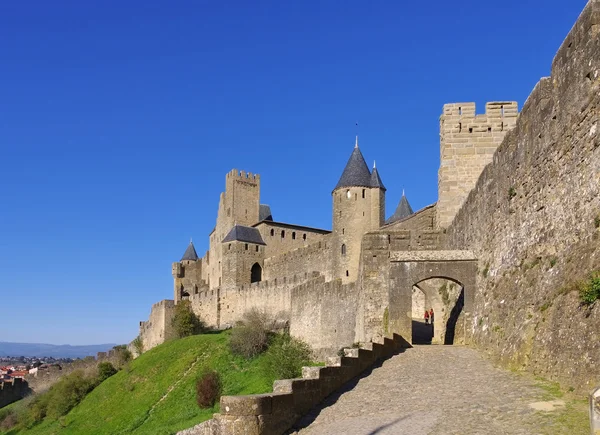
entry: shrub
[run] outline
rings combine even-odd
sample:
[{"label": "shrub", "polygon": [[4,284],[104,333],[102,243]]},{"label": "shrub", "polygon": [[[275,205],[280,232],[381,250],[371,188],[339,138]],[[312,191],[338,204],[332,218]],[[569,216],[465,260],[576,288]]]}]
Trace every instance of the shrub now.
[{"label": "shrub", "polygon": [[0,431],[7,431],[11,429],[18,424],[18,418],[16,412],[11,410],[4,412],[0,411]]},{"label": "shrub", "polygon": [[176,337],[181,338],[198,334],[202,332],[204,328],[202,321],[195,314],[192,309],[191,304],[187,299],[179,302],[175,307],[175,312],[172,323]]},{"label": "shrub", "polygon": [[508,199],[511,200],[517,195],[516,189],[514,187],[510,187],[508,193]]},{"label": "shrub", "polygon": [[126,345],[118,345],[113,347],[113,350],[115,353],[116,358],[118,366],[120,367],[124,365],[133,358],[130,350],[128,349]]},{"label": "shrub", "polygon": [[100,383],[104,381],[106,379],[117,373],[117,369],[109,362],[102,362],[98,364],[98,382]]},{"label": "shrub", "polygon": [[579,290],[579,294],[580,300],[583,305],[592,305],[595,301],[600,299],[600,271],[596,271],[591,274],[588,279],[581,284]]},{"label": "shrub", "polygon": [[221,396],[222,386],[220,376],[216,371],[206,368],[208,369],[203,370],[196,382],[196,395],[197,403],[200,408],[209,408],[214,406]]},{"label": "shrub", "polygon": [[52,418],[57,418],[66,414],[74,407],[81,402],[86,395],[98,384],[97,379],[92,377],[86,377],[82,370],[78,370],[62,378],[55,384],[51,388],[45,395],[47,395],[47,415]]},{"label": "shrub", "polygon": [[266,353],[263,362],[266,372],[278,379],[286,379],[300,377],[302,373],[302,367],[310,364],[312,352],[308,344],[287,334],[282,334],[275,337]]},{"label": "shrub", "polygon": [[138,356],[142,354],[144,350],[143,340],[142,340],[140,336],[137,336],[132,342],[132,344]]},{"label": "shrub", "polygon": [[269,330],[272,325],[272,323],[266,314],[255,309],[245,313],[242,321],[232,330],[230,341],[230,347],[233,354],[247,358],[252,358],[263,352],[267,349],[269,342],[270,334]]}]

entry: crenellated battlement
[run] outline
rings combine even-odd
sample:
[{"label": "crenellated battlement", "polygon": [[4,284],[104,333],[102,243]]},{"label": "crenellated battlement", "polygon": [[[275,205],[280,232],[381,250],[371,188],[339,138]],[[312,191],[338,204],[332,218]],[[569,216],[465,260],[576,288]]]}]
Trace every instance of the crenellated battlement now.
[{"label": "crenellated battlement", "polygon": [[253,182],[251,181],[260,182],[260,174],[255,174],[241,170],[241,171],[237,169],[233,169],[226,174],[226,180],[232,180],[239,179],[243,181],[248,181]]}]

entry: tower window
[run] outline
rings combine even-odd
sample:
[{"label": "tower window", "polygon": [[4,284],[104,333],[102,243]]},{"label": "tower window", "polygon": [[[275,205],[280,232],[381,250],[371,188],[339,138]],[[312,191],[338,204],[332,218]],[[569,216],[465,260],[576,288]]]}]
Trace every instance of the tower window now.
[{"label": "tower window", "polygon": [[256,252],[259,252],[259,247],[257,244],[256,246],[255,249],[256,247]]},{"label": "tower window", "polygon": [[362,189],[362,197],[364,200],[365,196],[366,189]]},{"label": "tower window", "polygon": [[460,116],[461,114],[462,116],[462,107],[459,106],[458,111]]},{"label": "tower window", "polygon": [[345,228],[342,229],[342,234],[345,234]]},{"label": "tower window", "polygon": [[351,198],[351,194],[350,190],[347,190],[347,191],[346,195],[349,200]]},{"label": "tower window", "polygon": [[245,246],[245,250],[248,250],[248,245],[246,242]]},{"label": "tower window", "polygon": [[284,238],[285,236],[285,230],[282,230],[281,233],[281,238]]},{"label": "tower window", "polygon": [[473,133],[473,129],[471,126],[469,129],[469,133]]},{"label": "tower window", "polygon": [[307,238],[306,234],[303,234],[303,240],[306,240]]},{"label": "tower window", "polygon": [[229,250],[231,250],[231,244],[229,244],[228,247]]},{"label": "tower window", "polygon": [[344,257],[346,254],[346,245],[344,244],[342,244],[341,249],[341,253]]},{"label": "tower window", "polygon": [[296,238],[296,233],[294,232],[292,232],[292,239],[295,240]]},{"label": "tower window", "polygon": [[349,272],[350,271],[346,270],[346,277],[349,277]]},{"label": "tower window", "polygon": [[355,202],[357,199],[357,193],[355,193]]},{"label": "tower window", "polygon": [[273,236],[274,236],[274,229],[271,229],[270,231],[270,235]]},{"label": "tower window", "polygon": [[459,133],[462,132],[462,123],[459,122]]}]

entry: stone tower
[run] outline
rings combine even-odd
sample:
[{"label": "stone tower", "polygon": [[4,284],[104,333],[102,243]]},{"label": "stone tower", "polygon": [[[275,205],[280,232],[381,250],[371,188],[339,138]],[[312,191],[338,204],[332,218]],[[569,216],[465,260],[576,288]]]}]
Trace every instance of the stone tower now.
[{"label": "stone tower", "polygon": [[209,238],[209,253],[203,277],[211,289],[221,286],[222,278],[222,241],[235,225],[250,226],[259,221],[260,199],[260,175],[232,169],[226,176],[226,188],[220,197],[216,226]]},{"label": "stone tower", "polygon": [[358,138],[357,136],[355,147],[335,188],[332,193],[333,206],[332,239],[332,249],[333,278],[341,278],[344,283],[353,282],[357,279],[359,264],[362,237],[364,233],[380,228],[384,224],[385,202],[385,188],[375,166],[371,174],[358,145]]},{"label": "stone tower", "polygon": [[191,240],[180,261],[172,264],[172,273],[174,280],[174,299],[175,303],[188,298],[194,294],[197,294],[200,289],[203,285],[202,276],[202,261],[199,259],[192,241]]},{"label": "stone tower", "polygon": [[449,226],[469,193],[474,187],[484,167],[492,161],[493,154],[504,138],[507,132],[515,126],[518,113],[518,107],[516,102],[486,102],[485,114],[476,115],[475,103],[459,103],[445,104],[440,119],[440,168],[438,174],[438,200],[436,210],[436,224],[438,228],[445,228]]}]

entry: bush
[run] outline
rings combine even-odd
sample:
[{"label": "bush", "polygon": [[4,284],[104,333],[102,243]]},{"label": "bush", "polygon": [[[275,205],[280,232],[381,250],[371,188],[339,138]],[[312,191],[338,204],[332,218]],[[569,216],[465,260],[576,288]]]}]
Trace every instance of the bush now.
[{"label": "bush", "polygon": [[132,344],[137,354],[137,356],[141,355],[143,353],[144,349],[143,341],[140,336],[137,336],[132,342]]},{"label": "bush", "polygon": [[60,379],[57,383],[53,385],[47,393],[47,405],[46,412],[49,417],[57,419],[59,417],[65,415],[74,407],[81,402],[86,395],[98,384],[97,378],[93,377],[86,377],[83,371],[78,370]]},{"label": "bush", "polygon": [[18,418],[16,413],[12,410],[7,411],[3,412],[0,409],[0,431],[7,431],[11,429],[18,424]]},{"label": "bush", "polygon": [[301,340],[292,337],[288,334],[282,334],[275,337],[266,353],[263,363],[267,372],[278,379],[286,379],[300,377],[302,373],[302,367],[310,364],[311,360],[312,352],[309,345]]},{"label": "bush", "polygon": [[130,350],[128,349],[126,345],[118,345],[113,347],[113,350],[115,354],[117,361],[117,365],[120,367],[124,365],[132,359],[132,355]]},{"label": "bush", "polygon": [[233,354],[247,358],[252,358],[263,352],[267,349],[269,342],[270,334],[269,330],[272,324],[267,315],[263,312],[254,309],[244,314],[242,321],[232,330],[230,341],[230,347]]},{"label": "bush", "polygon": [[98,364],[98,382],[100,383],[104,381],[106,379],[117,373],[117,369],[109,362],[102,362]]},{"label": "bush", "polygon": [[196,381],[196,391],[197,403],[200,408],[209,408],[214,406],[214,405],[219,399],[221,395],[222,387],[220,376],[215,370],[205,369]]},{"label": "bush", "polygon": [[600,299],[600,271],[595,271],[597,272],[592,273],[589,278],[580,285],[579,291],[579,295],[581,303],[585,305],[592,305],[595,301]]},{"label": "bush", "polygon": [[187,299],[179,302],[175,307],[175,313],[172,320],[172,324],[175,333],[178,338],[181,338],[201,333],[204,328],[202,321],[195,314],[192,309],[191,304]]}]

